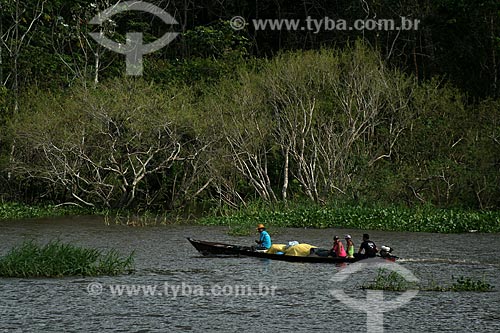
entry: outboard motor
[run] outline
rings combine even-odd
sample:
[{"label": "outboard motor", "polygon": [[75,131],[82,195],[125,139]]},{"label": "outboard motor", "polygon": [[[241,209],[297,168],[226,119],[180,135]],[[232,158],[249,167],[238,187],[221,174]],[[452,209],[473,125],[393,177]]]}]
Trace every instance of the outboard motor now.
[{"label": "outboard motor", "polygon": [[381,248],[380,252],[379,252],[381,257],[386,258],[390,256],[391,255],[390,253],[394,250],[391,247],[383,245]]}]

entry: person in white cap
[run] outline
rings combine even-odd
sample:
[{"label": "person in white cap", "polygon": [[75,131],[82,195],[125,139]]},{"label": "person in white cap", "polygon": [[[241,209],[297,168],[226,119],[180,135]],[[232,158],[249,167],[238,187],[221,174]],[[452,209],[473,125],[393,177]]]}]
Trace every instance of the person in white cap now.
[{"label": "person in white cap", "polygon": [[345,236],[347,252],[347,258],[354,258],[354,254],[355,250],[353,240],[352,242],[352,237],[349,234],[345,235]]}]

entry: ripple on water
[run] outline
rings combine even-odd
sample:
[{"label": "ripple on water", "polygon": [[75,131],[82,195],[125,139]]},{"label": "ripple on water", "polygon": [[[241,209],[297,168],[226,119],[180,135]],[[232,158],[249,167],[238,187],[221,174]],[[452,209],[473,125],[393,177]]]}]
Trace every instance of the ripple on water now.
[{"label": "ripple on water", "polygon": [[[345,290],[349,298],[366,299],[366,292],[358,288],[363,281],[374,277],[374,272],[362,272],[340,284],[333,284],[330,279],[342,268],[332,265],[290,263],[248,258],[202,258],[186,240],[185,236],[243,244],[252,244],[254,236],[239,238],[225,235],[222,227],[179,226],[156,228],[133,228],[117,226],[104,226],[100,220],[81,218],[66,220],[17,221],[5,227],[5,222],[0,222],[0,254],[27,237],[44,242],[55,238],[81,245],[103,248],[116,248],[124,254],[136,250],[136,271],[132,275],[92,278],[75,277],[59,279],[0,279],[0,331],[17,332],[61,332],[108,331],[119,332],[214,331],[241,332],[252,331],[330,331],[334,328],[354,332],[366,331],[366,314],[349,308],[327,292],[332,288]],[[487,252],[500,247],[500,236],[474,233],[458,235],[419,234],[373,231],[370,236],[379,244],[388,244],[396,249],[396,254],[405,259],[400,263],[423,281],[449,282],[458,275],[483,277],[497,288],[492,293],[453,293],[421,292],[406,305],[384,314],[383,322],[386,332],[500,332],[500,284],[500,254]],[[155,285],[162,289],[165,285],[178,286],[182,284],[198,285],[208,290],[214,285],[277,286],[275,295],[233,296],[177,296],[166,293],[160,296],[112,296],[106,287],[115,284]],[[358,246],[363,230],[328,229],[324,230],[284,229],[276,237],[276,242],[300,240],[323,247],[329,247],[333,234],[350,233]],[[99,282],[104,286],[102,295],[90,296],[87,291],[88,283]],[[474,244],[475,258],[465,258],[462,244]],[[390,293],[385,295],[387,300],[398,296]]]}]

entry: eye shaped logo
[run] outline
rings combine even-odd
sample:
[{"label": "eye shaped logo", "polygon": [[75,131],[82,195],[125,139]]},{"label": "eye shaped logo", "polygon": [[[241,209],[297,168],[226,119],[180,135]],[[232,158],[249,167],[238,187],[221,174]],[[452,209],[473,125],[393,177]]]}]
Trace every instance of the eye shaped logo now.
[{"label": "eye shaped logo", "polygon": [[[366,294],[366,299],[357,299],[349,297],[342,289],[332,289],[328,292],[347,307],[367,313],[367,332],[383,332],[383,316],[384,312],[389,312],[406,304],[414,297],[418,294],[418,290],[407,290],[395,299],[391,300],[384,300],[383,291],[377,290],[368,290]],[[330,280],[339,286],[350,276],[368,267],[375,268],[383,268],[398,273],[407,281],[415,283],[419,281],[417,277],[415,277],[411,271],[395,263],[380,259],[370,258],[355,263],[338,273]]]},{"label": "eye shaped logo", "polygon": [[[103,46],[117,53],[126,54],[126,71],[127,75],[131,75],[138,76],[143,74],[143,55],[154,52],[164,47],[176,38],[179,32],[167,32],[160,38],[149,44],[143,45],[143,34],[135,32],[126,33],[126,45],[115,42],[105,37],[104,32],[89,33],[93,39]],[[125,1],[127,2],[118,3],[110,7],[99,13],[88,23],[92,24],[101,25],[108,19],[114,15],[120,13],[135,10],[149,13],[159,17],[164,23],[174,25],[178,23],[171,15],[160,8],[147,2],[137,1]]]}]

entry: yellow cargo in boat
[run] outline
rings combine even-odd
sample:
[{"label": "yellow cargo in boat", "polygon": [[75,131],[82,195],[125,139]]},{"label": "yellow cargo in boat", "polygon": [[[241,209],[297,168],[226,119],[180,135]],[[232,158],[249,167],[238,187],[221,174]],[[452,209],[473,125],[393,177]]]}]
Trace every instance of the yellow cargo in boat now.
[{"label": "yellow cargo in boat", "polygon": [[271,248],[267,251],[267,253],[274,254],[276,254],[278,252],[285,252],[286,248],[286,245],[284,244],[272,244]]},{"label": "yellow cargo in boat", "polygon": [[295,245],[290,247],[284,251],[285,255],[294,256],[307,256],[310,254],[310,250],[313,248],[318,248],[315,246],[313,246],[309,244],[301,243],[302,244]]}]

